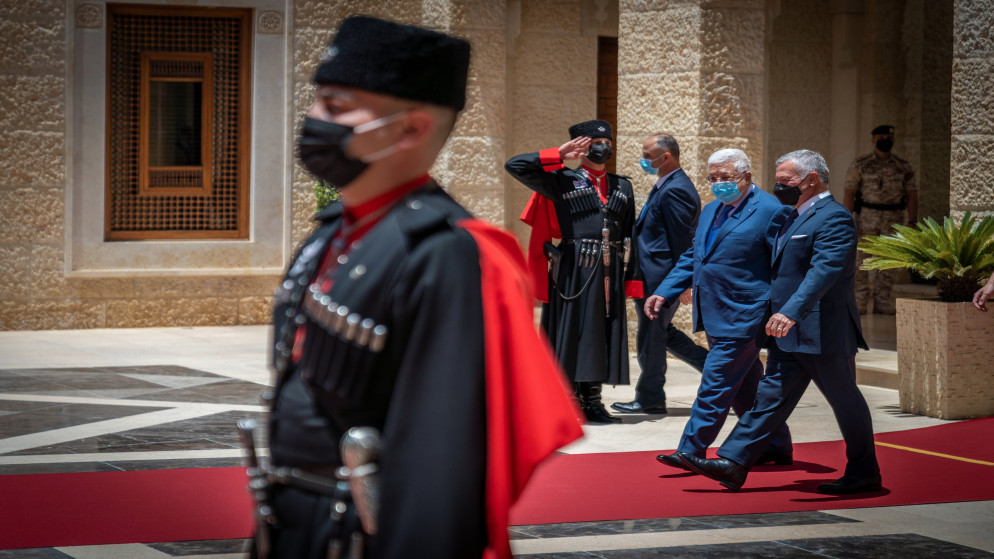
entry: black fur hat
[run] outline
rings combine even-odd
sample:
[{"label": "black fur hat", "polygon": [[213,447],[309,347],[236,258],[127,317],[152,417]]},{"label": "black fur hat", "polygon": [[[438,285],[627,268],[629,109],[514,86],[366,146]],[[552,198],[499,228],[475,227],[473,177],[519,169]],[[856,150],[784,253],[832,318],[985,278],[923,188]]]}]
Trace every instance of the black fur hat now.
[{"label": "black fur hat", "polygon": [[890,125],[880,125],[873,129],[870,135],[894,135],[894,126]]},{"label": "black fur hat", "polygon": [[580,137],[601,138],[610,138],[613,143],[613,138],[611,126],[607,121],[601,120],[592,120],[572,125],[568,130],[571,140]]},{"label": "black fur hat", "polygon": [[364,16],[345,18],[333,42],[322,54],[322,59],[314,78],[315,83],[347,86],[409,100],[420,101],[461,110],[465,105],[465,94],[470,54],[470,44],[465,40],[429,30]]}]

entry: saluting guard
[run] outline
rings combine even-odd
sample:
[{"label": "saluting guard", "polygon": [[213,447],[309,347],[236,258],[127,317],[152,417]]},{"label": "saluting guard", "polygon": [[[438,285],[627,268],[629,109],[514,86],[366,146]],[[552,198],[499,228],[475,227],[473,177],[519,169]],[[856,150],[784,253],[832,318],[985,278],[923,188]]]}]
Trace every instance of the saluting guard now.
[{"label": "saluting guard", "polygon": [[[629,367],[626,298],[642,296],[636,253],[632,244],[636,218],[633,186],[627,177],[606,172],[605,163],[612,157],[613,137],[610,124],[602,119],[573,124],[568,131],[571,139],[559,147],[516,156],[506,162],[505,169],[516,179],[534,192],[521,218],[533,228],[528,255],[536,291],[543,302],[541,321],[568,378],[574,385],[574,390],[586,419],[592,423],[617,423],[621,420],[609,414],[601,401],[602,384],[629,384]],[[578,159],[581,164],[575,169],[566,167],[564,162]],[[557,246],[551,242],[553,237],[562,239]]]}]

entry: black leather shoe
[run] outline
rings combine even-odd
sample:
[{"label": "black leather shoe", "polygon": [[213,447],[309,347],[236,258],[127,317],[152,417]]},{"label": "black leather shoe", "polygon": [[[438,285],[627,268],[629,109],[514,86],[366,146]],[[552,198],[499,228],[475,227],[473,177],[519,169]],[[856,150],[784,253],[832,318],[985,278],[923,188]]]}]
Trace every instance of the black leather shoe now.
[{"label": "black leather shoe", "polygon": [[817,487],[817,491],[821,493],[832,494],[847,494],[878,491],[882,489],[882,480],[879,474],[874,476],[858,478],[844,476],[834,481],[822,484]]},{"label": "black leather shoe", "polygon": [[636,400],[631,402],[618,402],[611,404],[611,408],[621,413],[642,414],[667,414],[667,410],[664,401],[650,406],[644,406]]},{"label": "black leather shoe", "polygon": [[622,423],[621,419],[610,415],[604,407],[600,405],[588,405],[583,407],[583,411],[586,418],[589,423],[598,424],[613,424]]},{"label": "black leather shoe", "polygon": [[686,453],[677,453],[678,457],[690,470],[715,480],[733,492],[739,491],[747,476],[748,470],[744,467],[730,460],[724,458],[710,459],[701,459]]},{"label": "black leather shoe", "polygon": [[691,471],[680,459],[677,452],[669,455],[661,454],[656,456],[657,461],[661,463],[669,466],[687,471]]},{"label": "black leather shoe", "polygon": [[765,452],[759,458],[755,465],[773,464],[776,465],[789,465],[793,464],[793,459],[792,454],[769,452]]}]

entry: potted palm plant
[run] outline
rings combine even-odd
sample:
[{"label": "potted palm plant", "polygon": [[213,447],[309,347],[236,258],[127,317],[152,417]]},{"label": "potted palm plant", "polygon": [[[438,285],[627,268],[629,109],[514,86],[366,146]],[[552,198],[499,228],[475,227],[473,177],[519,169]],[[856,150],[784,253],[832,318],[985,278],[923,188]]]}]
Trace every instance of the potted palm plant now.
[{"label": "potted palm plant", "polygon": [[937,280],[939,299],[897,299],[897,343],[901,409],[905,412],[947,419],[994,416],[994,369],[991,343],[994,338],[994,315],[976,311],[970,303],[973,295],[994,269],[994,215],[978,220],[967,211],[959,224],[947,216],[941,225],[929,217],[912,227],[895,226],[896,234],[868,237],[858,245],[858,249],[872,256],[864,261],[863,269],[909,269],[928,279]]}]

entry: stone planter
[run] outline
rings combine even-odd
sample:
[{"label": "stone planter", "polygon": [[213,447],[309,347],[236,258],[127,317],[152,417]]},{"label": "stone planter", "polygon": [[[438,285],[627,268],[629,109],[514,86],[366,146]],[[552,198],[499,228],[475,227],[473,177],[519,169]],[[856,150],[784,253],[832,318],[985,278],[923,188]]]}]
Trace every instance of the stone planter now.
[{"label": "stone planter", "polygon": [[948,303],[935,300],[898,298],[897,303],[897,346],[900,387],[899,391],[901,411],[944,419],[958,419],[994,416],[994,312],[984,313],[976,310],[971,303]]}]

